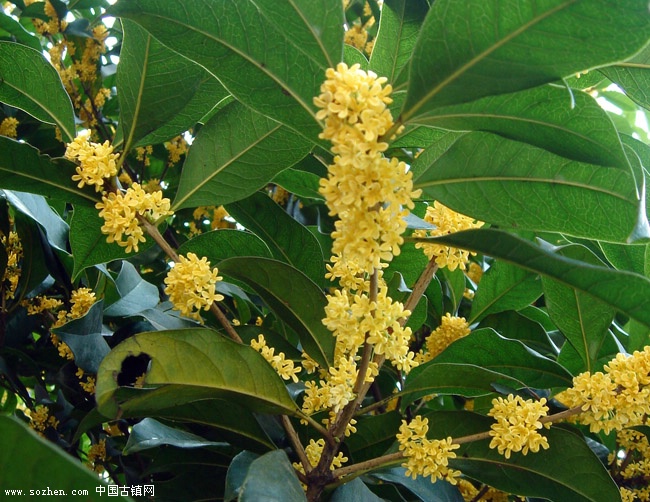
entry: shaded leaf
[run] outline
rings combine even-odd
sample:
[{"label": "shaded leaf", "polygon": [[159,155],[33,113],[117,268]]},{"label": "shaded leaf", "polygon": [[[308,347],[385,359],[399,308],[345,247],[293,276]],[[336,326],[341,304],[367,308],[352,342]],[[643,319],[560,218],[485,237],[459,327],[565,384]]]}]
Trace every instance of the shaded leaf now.
[{"label": "shaded leaf", "polygon": [[136,314],[148,309],[154,308],[159,303],[159,295],[158,288],[154,285],[142,279],[140,275],[132,264],[126,261],[121,261],[121,269],[115,283],[119,296],[118,300],[105,308],[104,315],[115,317],[124,317]]},{"label": "shaded leaf", "polygon": [[293,467],[286,454],[283,450],[275,450],[256,459],[251,463],[241,488],[238,500],[242,502],[257,502],[261,500],[272,502],[302,502],[307,500],[304,492]]},{"label": "shaded leaf", "polygon": [[255,459],[259,458],[259,455],[247,451],[243,451],[234,457],[228,469],[226,479],[224,499],[227,502],[237,499],[242,485],[245,479],[251,464]]},{"label": "shaded leaf", "polygon": [[3,12],[0,12],[0,33],[5,32],[15,39],[15,41],[40,52],[42,49],[40,42],[37,37],[30,33],[17,21]]},{"label": "shaded leaf", "polygon": [[565,370],[562,366],[527,347],[521,342],[517,340],[512,340],[502,337],[491,328],[474,330],[468,335],[455,341],[433,360],[437,363],[457,363],[476,365],[509,376],[518,380],[533,388],[545,388],[571,386],[572,382],[572,375]]},{"label": "shaded leaf", "polygon": [[0,135],[0,188],[36,194],[62,201],[88,206],[96,203],[99,199],[96,193],[87,187],[79,190],[71,178],[75,171],[74,164],[63,159],[54,160],[47,156],[41,155],[37,149],[27,144]]},{"label": "shaded leaf", "polygon": [[[87,490],[88,494],[84,499],[88,501],[104,501],[103,493],[96,490],[101,484],[106,491],[106,484],[98,478],[97,475],[74,459],[51,442],[41,437],[14,418],[0,415],[0,435],[3,439],[3,446],[0,450],[0,485],[22,491],[26,496],[30,490],[42,490],[49,486],[52,491],[60,489],[63,493],[57,495],[69,495],[75,490]],[[130,497],[119,497],[114,500],[128,501]]]},{"label": "shaded leaf", "polygon": [[597,0],[586,2],[571,0],[547,0],[523,3],[518,0],[495,1],[473,0],[458,3],[453,0],[437,0],[432,6],[425,20],[413,52],[407,98],[402,117],[405,123],[426,113],[435,107],[471,101],[485,96],[512,92],[538,86],[584,70],[623,60],[632,55],[645,45],[650,35],[650,21],[645,0],[632,0],[624,3],[613,0]]},{"label": "shaded leaf", "polygon": [[189,252],[193,252],[199,256],[205,256],[214,265],[218,264],[221,260],[238,256],[258,256],[270,258],[272,257],[271,253],[267,245],[259,237],[252,233],[240,230],[226,229],[220,229],[214,231],[203,233],[182,244],[178,249],[178,253],[185,255]]},{"label": "shaded leaf", "polygon": [[227,205],[226,209],[234,217],[237,222],[255,234],[263,240],[270,250],[273,258],[289,264],[301,271],[316,283],[320,283],[325,273],[323,253],[315,236],[305,227],[293,218],[269,197],[262,193],[256,193],[246,199]]},{"label": "shaded leaf", "polygon": [[415,185],[423,190],[423,197],[435,199],[459,212],[502,227],[557,232],[583,237],[622,242],[650,235],[650,228],[644,215],[638,215],[639,201],[635,180],[631,172],[572,161],[532,146],[487,133],[473,132],[460,137],[445,153],[416,175]]},{"label": "shaded leaf", "polygon": [[319,200],[324,200],[324,198],[319,192],[319,182],[321,178],[317,175],[309,172],[289,168],[282,171],[273,178],[272,182],[278,185],[301,198]]},{"label": "shaded leaf", "polygon": [[345,502],[349,501],[362,502],[380,502],[384,500],[373,493],[360,478],[356,478],[340,486],[334,491],[330,499],[330,502]]},{"label": "shaded leaf", "polygon": [[126,445],[122,452],[125,456],[130,454],[164,445],[169,445],[181,448],[196,448],[208,446],[226,445],[221,443],[210,441],[191,433],[165,425],[151,418],[145,418],[133,426]]},{"label": "shaded leaf", "polygon": [[328,368],[333,361],[335,339],[332,334],[322,323],[326,299],[320,288],[302,273],[289,265],[275,260],[255,257],[235,257],[221,262],[219,267],[220,273],[248,284],[284,322],[288,324],[299,336],[303,350],[324,368]]},{"label": "shaded leaf", "polygon": [[547,276],[563,284],[589,294],[609,306],[637,320],[650,328],[650,279],[630,272],[616,270],[585,263],[565,257],[501,230],[493,229],[466,230],[447,236],[431,239],[434,241],[486,254],[517,265],[527,270]]},{"label": "shaded leaf", "polygon": [[193,143],[184,165],[177,193],[173,205],[173,210],[204,205],[220,205],[244,199],[268,183],[275,175],[299,161],[309,152],[310,145],[282,124],[261,115],[238,102],[233,102],[222,109],[202,127]]},{"label": "shaded leaf", "polygon": [[418,476],[415,480],[411,477],[406,475],[406,469],[403,467],[395,467],[385,470],[372,473],[372,476],[383,481],[395,483],[399,484],[405,487],[424,502],[463,502],[464,499],[457,487],[454,486],[445,480],[437,480],[433,483],[429,477]]},{"label": "shaded leaf", "polygon": [[[152,394],[168,397],[160,400],[160,409],[203,399],[228,397],[248,408],[263,412],[295,414],[297,407],[290,397],[282,380],[258,352],[249,347],[238,344],[208,329],[187,329],[137,334],[121,343],[108,354],[99,368],[95,394],[99,410],[107,416],[115,417],[121,407],[125,413],[135,413],[138,407],[138,397]],[[125,359],[134,358],[140,355],[151,360],[143,384],[151,389],[131,389],[125,393],[120,393],[118,383]],[[126,394],[125,400],[120,396]]]}]

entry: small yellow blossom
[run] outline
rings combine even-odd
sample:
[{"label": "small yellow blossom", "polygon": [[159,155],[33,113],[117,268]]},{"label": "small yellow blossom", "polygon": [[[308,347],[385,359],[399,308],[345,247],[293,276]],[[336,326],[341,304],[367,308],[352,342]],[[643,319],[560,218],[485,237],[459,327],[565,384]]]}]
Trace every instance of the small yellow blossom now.
[{"label": "small yellow blossom", "polygon": [[519,396],[510,395],[506,398],[496,398],[491,401],[493,406],[488,415],[494,418],[496,422],[492,425],[489,433],[493,438],[489,446],[496,449],[507,458],[510,458],[511,452],[522,452],[525,456],[529,451],[536,452],[541,448],[546,450],[549,446],[547,438],[538,432],[543,426],[550,427],[550,422],[543,424],[539,419],[546,416],[548,411],[545,397],[538,401],[530,400],[524,400]]},{"label": "small yellow blossom", "polygon": [[46,429],[50,428],[54,429],[58,428],[59,422],[53,415],[51,415],[48,407],[44,405],[39,405],[34,408],[35,409],[30,411],[30,427],[40,434],[42,434]]},{"label": "small yellow blossom", "polygon": [[76,174],[72,176],[73,181],[79,181],[78,186],[80,188],[87,184],[94,185],[97,192],[102,192],[105,180],[114,176],[117,174],[117,166],[116,161],[119,155],[113,153],[113,148],[107,140],[102,144],[89,142],[90,131],[86,131],[79,134],[66,148],[65,157],[70,160],[77,161]]},{"label": "small yellow blossom", "polygon": [[154,223],[162,217],[174,214],[170,209],[171,202],[168,198],[164,198],[161,191],[156,191],[148,194],[138,183],[134,183],[126,192],[110,193],[102,196],[102,201],[94,206],[100,210],[99,216],[106,220],[100,231],[107,235],[107,242],[114,242],[125,248],[126,253],[139,250],[139,243],[145,242],[144,232],[140,226],[138,216],[144,217],[150,222]]},{"label": "small yellow blossom", "polygon": [[63,306],[63,302],[57,299],[44,296],[38,296],[26,301],[22,304],[27,308],[28,315],[35,315],[47,311],[53,312],[57,310]]},{"label": "small yellow blossom", "polygon": [[168,273],[164,281],[166,285],[165,292],[174,306],[183,315],[200,320],[199,310],[209,310],[213,302],[224,300],[223,295],[216,293],[216,283],[222,278],[218,276],[218,269],[212,267],[206,257],[199,259],[195,253],[188,253],[187,256],[179,256],[180,259]]},{"label": "small yellow blossom", "polygon": [[345,32],[344,39],[345,43],[354,47],[361,51],[365,49],[368,37],[368,33],[364,27],[359,24],[354,24]]},{"label": "small yellow blossom", "polygon": [[453,342],[469,334],[470,330],[469,325],[466,320],[462,317],[451,316],[448,312],[441,320],[441,324],[427,337],[425,346],[427,351],[419,353],[417,360],[420,362],[426,362],[431,360],[441,353]]},{"label": "small yellow blossom", "polygon": [[406,468],[406,474],[414,479],[418,476],[430,476],[433,483],[438,479],[444,479],[453,484],[457,484],[457,479],[460,475],[460,471],[449,468],[449,460],[457,457],[453,450],[460,448],[459,444],[454,444],[451,437],[439,440],[430,440],[425,437],[428,431],[428,420],[418,415],[409,423],[403,420],[399,432],[396,436],[399,443],[399,449],[404,452],[407,461],[401,465]]},{"label": "small yellow blossom", "polygon": [[[312,468],[317,466],[320,460],[325,444],[325,440],[322,438],[316,441],[310,438],[310,442],[305,446],[305,451],[308,461]],[[347,462],[348,458],[344,456],[342,452],[339,452],[333,459],[330,465],[330,470],[333,470],[337,468],[342,467],[343,463]],[[304,474],[304,469],[301,463],[294,463],[293,465],[296,470]]]},{"label": "small yellow blossom", "polygon": [[[413,235],[420,238],[446,235],[473,228],[480,228],[484,223],[456,212],[448,208],[437,201],[432,205],[428,206],[424,220],[436,226],[434,230],[416,230]],[[416,248],[421,248],[430,260],[434,258],[439,267],[447,267],[451,272],[457,268],[464,270],[469,259],[470,252],[463,250],[443,245],[419,242],[415,244]]]},{"label": "small yellow blossom", "polygon": [[14,298],[18,285],[21,274],[21,262],[23,255],[23,248],[21,242],[17,233],[13,231],[9,231],[9,236],[0,236],[0,245],[4,246],[7,257],[7,261],[0,285],[0,289],[4,290],[4,300],[9,300]]},{"label": "small yellow blossom", "polygon": [[169,155],[168,164],[171,165],[178,163],[180,160],[181,156],[186,154],[189,150],[189,146],[187,142],[183,136],[180,135],[173,138],[169,141],[164,143],[164,147],[168,150]]},{"label": "small yellow blossom", "polygon": [[5,117],[0,124],[0,135],[12,138],[17,138],[17,127],[19,123],[18,120],[13,117]]},{"label": "small yellow blossom", "polygon": [[[90,394],[94,394],[95,390],[95,377],[91,376],[85,374],[84,370],[78,367],[76,374],[79,380],[80,385],[84,391]],[[84,381],[84,376],[86,377]]]},{"label": "small yellow blossom", "polygon": [[142,162],[145,167],[148,167],[150,164],[150,156],[153,152],[153,148],[150,144],[145,147],[136,147],[135,152],[136,150],[136,159],[141,162]]},{"label": "small yellow blossom", "polygon": [[106,439],[101,439],[100,441],[90,446],[87,455],[88,464],[97,472],[103,472],[104,468],[102,465],[107,459],[106,444]]},{"label": "small yellow blossom", "polygon": [[296,384],[298,380],[297,374],[303,369],[299,366],[294,366],[293,360],[288,360],[283,352],[275,353],[275,349],[267,345],[264,335],[260,334],[257,340],[251,340],[251,346],[261,354],[284,380],[291,380]]}]

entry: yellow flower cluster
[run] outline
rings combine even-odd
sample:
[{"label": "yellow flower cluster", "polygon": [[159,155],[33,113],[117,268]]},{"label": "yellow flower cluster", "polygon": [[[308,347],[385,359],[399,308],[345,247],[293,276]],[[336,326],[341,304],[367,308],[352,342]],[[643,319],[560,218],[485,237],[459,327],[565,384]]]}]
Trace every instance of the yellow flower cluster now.
[{"label": "yellow flower cluster", "polygon": [[285,380],[293,380],[294,384],[298,382],[297,374],[301,371],[301,366],[294,366],[293,360],[288,360],[283,352],[279,352],[275,355],[275,349],[267,345],[264,335],[260,334],[257,340],[250,340],[251,347],[261,353],[263,357],[267,360],[280,376]]},{"label": "yellow flower cluster", "polygon": [[180,256],[179,260],[168,273],[164,281],[166,285],[165,292],[176,309],[180,311],[182,315],[200,320],[200,309],[208,310],[213,302],[225,299],[221,294],[216,293],[216,283],[222,278],[218,276],[218,268],[212,268],[206,257],[198,258],[196,254],[190,252],[185,256]]},{"label": "yellow flower cluster", "polygon": [[99,192],[103,191],[104,183],[107,178],[111,178],[117,174],[117,166],[116,161],[119,155],[113,153],[113,148],[107,140],[102,144],[89,141],[90,135],[90,131],[84,131],[77,136],[67,147],[65,153],[65,157],[70,160],[79,162],[76,168],[76,174],[72,176],[73,181],[79,181],[78,185],[79,189],[86,185],[94,185],[96,191]]},{"label": "yellow flower cluster", "polygon": [[418,475],[431,477],[432,483],[439,479],[444,479],[453,484],[457,484],[457,478],[461,475],[460,471],[449,468],[449,460],[457,457],[453,450],[457,449],[461,446],[453,443],[451,436],[440,440],[430,440],[425,437],[428,431],[428,420],[418,415],[409,423],[403,420],[399,432],[396,436],[399,443],[399,449],[404,452],[407,461],[401,465],[406,468],[406,475],[415,479]]},{"label": "yellow flower cluster", "polygon": [[44,405],[39,405],[34,408],[35,409],[30,411],[30,427],[41,435],[48,428],[56,429],[60,422],[52,415],[51,415],[48,407]]},{"label": "yellow flower cluster", "polygon": [[44,296],[37,296],[29,300],[25,300],[23,303],[27,310],[28,315],[36,315],[43,312],[48,311],[55,311],[63,306],[63,302],[55,298],[51,298]]},{"label": "yellow flower cluster", "polygon": [[[484,223],[456,212],[435,201],[434,204],[428,207],[424,220],[436,226],[436,228],[431,230],[415,230],[412,236],[421,238],[442,236],[474,228],[480,228]],[[447,267],[451,272],[457,268],[464,270],[469,259],[470,252],[452,247],[437,244],[418,242],[415,246],[422,249],[426,255],[430,260],[434,258],[439,267]]]},{"label": "yellow flower cluster", "polygon": [[[49,17],[49,21],[46,22],[40,19],[34,18],[32,20],[34,27],[38,33],[44,36],[49,36],[54,35],[64,30],[67,26],[67,21],[60,21],[56,11],[50,0],[44,0],[44,14]],[[25,0],[25,5],[28,6],[41,0]]]},{"label": "yellow flower cluster", "polygon": [[[84,370],[78,367],[76,374],[77,378],[78,377],[81,388],[86,392],[90,394],[94,394],[95,390],[95,385],[96,381],[95,377],[89,375],[85,375]],[[86,377],[84,381],[84,376]]]},{"label": "yellow flower cluster", "polygon": [[175,164],[179,162],[182,155],[186,155],[189,150],[189,147],[187,142],[183,136],[180,135],[173,138],[169,141],[164,143],[164,147],[168,150],[169,159],[168,157],[168,164],[171,165]]},{"label": "yellow flower cluster", "polygon": [[393,127],[393,120],[387,105],[393,101],[389,96],[392,90],[390,85],[383,86],[387,79],[360,69],[358,64],[349,67],[341,62],[336,69],[329,68],[326,73],[327,80],[321,85],[321,94],[313,100],[319,110],[315,116],[326,123],[320,137],[332,141],[332,151],[336,154],[333,165],[328,167],[328,178],[320,181],[320,192],[325,198],[330,214],[339,218],[335,224],[333,253],[354,264],[369,274],[382,267],[398,252],[403,240],[401,236],[406,227],[405,217],[413,206],[412,198],[421,192],[413,190],[412,177],[405,164],[395,159],[389,160],[382,155],[389,145],[379,139]]},{"label": "yellow flower cluster", "polygon": [[138,217],[142,217],[153,223],[160,219],[173,213],[170,209],[170,199],[163,197],[161,190],[150,193],[145,192],[139,184],[135,183],[124,192],[111,192],[102,196],[102,201],[94,206],[100,210],[99,216],[104,218],[105,222],[101,229],[103,233],[108,235],[107,242],[116,242],[128,252],[139,250],[139,243],[145,242],[144,233],[139,223]]},{"label": "yellow flower cluster", "polygon": [[[305,448],[305,454],[312,468],[317,466],[320,460],[325,444],[325,440],[321,438],[318,440],[310,439],[309,443]],[[333,459],[329,470],[333,470],[342,466],[348,459],[343,453],[339,452]],[[303,474],[305,474],[304,468],[301,463],[292,463],[295,469]]]},{"label": "yellow flower cluster", "polygon": [[146,167],[150,166],[150,156],[153,152],[153,148],[150,144],[145,147],[135,147],[136,155],[136,159],[142,163]]},{"label": "yellow flower cluster", "polygon": [[615,479],[621,487],[622,500],[634,501],[650,500],[650,488],[649,484],[650,476],[650,445],[645,434],[632,429],[623,429],[617,433],[617,446],[608,458],[610,469]]},{"label": "yellow flower cluster", "polygon": [[17,127],[19,123],[18,120],[13,117],[5,117],[0,124],[0,135],[12,138],[17,138]]},{"label": "yellow flower cluster", "polygon": [[591,432],[609,431],[645,424],[647,416],[650,412],[650,346],[646,346],[643,351],[636,351],[630,356],[620,353],[604,367],[604,372],[582,373],[573,378],[573,386],[555,397],[558,400],[570,408],[581,406],[583,412],[576,417],[579,422],[590,427]]},{"label": "yellow flower cluster", "polygon": [[465,501],[497,502],[523,501],[527,498],[513,495],[496,489],[492,487],[488,488],[484,486],[480,490],[469,481],[465,479],[460,479],[457,485],[462,496]]},{"label": "yellow flower cluster", "polygon": [[462,317],[451,316],[448,312],[441,320],[441,324],[427,337],[425,345],[422,351],[418,354],[416,358],[418,362],[423,363],[431,360],[441,353],[453,342],[469,334],[470,330],[469,325],[466,320]]},{"label": "yellow flower cluster", "polygon": [[106,439],[101,439],[100,441],[90,446],[87,455],[88,464],[97,472],[101,473],[104,469],[102,463],[106,461],[107,457],[106,446]]},{"label": "yellow flower cluster", "polygon": [[4,300],[14,299],[21,273],[20,262],[23,256],[23,248],[17,233],[10,230],[8,237],[4,235],[0,237],[0,244],[5,248],[5,252],[7,256],[7,261],[0,285],[0,289],[4,290]]},{"label": "yellow flower cluster", "polygon": [[234,227],[234,223],[226,219],[230,216],[224,206],[198,206],[193,212],[193,218],[195,221],[189,223],[189,227],[190,235],[196,235],[202,233],[201,226],[209,222],[211,230]]},{"label": "yellow flower cluster", "polygon": [[503,454],[506,458],[510,458],[511,452],[522,452],[525,456],[529,451],[538,452],[540,447],[546,450],[549,446],[547,438],[538,432],[543,426],[550,427],[550,422],[543,424],[539,419],[547,415],[548,410],[545,397],[538,401],[530,400],[524,400],[519,396],[510,395],[506,398],[496,398],[491,401],[493,406],[488,415],[494,418],[496,422],[492,425],[489,433],[493,438],[488,447],[498,449],[499,454]]}]

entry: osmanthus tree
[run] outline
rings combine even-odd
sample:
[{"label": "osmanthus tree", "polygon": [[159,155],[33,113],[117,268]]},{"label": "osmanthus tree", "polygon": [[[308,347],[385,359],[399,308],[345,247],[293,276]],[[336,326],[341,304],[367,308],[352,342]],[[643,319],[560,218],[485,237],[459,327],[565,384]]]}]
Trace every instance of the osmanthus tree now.
[{"label": "osmanthus tree", "polygon": [[[403,501],[522,500],[583,501],[646,500],[649,495],[650,428],[650,252],[645,187],[650,156],[646,133],[636,125],[650,106],[650,15],[646,0],[191,0],[45,0],[5,1],[0,17],[0,401],[0,488],[89,488],[89,499],[103,499],[106,481],[136,498],[163,500]],[[600,108],[601,98],[619,106],[618,115]]]}]

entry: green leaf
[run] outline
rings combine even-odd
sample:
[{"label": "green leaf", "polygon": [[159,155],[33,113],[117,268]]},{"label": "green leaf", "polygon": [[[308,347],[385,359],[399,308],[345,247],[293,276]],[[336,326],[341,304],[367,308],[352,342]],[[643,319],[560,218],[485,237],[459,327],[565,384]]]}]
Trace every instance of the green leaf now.
[{"label": "green leaf", "polygon": [[256,256],[272,258],[271,252],[262,239],[252,233],[245,231],[230,229],[221,229],[201,234],[182,244],[178,249],[178,254],[186,255],[187,253],[192,252],[199,256],[206,256],[212,265],[217,265],[221,261],[228,258],[239,256]]},{"label": "green leaf", "polygon": [[261,113],[289,126],[312,141],[316,141],[321,128],[315,120],[313,97],[317,95],[326,68],[335,66],[343,56],[343,10],[341,4],[306,0],[287,2],[232,2],[221,0],[202,0],[183,5],[163,0],[122,0],[113,7],[112,14],[133,19],[169,48],[200,64],[217,77],[235,98]]},{"label": "green leaf", "polygon": [[475,295],[469,319],[470,323],[479,321],[487,315],[510,310],[520,310],[535,301],[542,294],[541,283],[537,275],[505,262],[496,261],[482,277]]},{"label": "green leaf", "polygon": [[[99,210],[93,207],[88,207],[81,205],[75,205],[74,211],[70,225],[70,246],[74,260],[73,280],[77,279],[83,270],[94,265],[110,262],[119,259],[126,259],[135,253],[126,253],[124,248],[114,242],[109,244],[106,240],[108,236],[100,231],[105,221],[99,215]],[[139,253],[154,246],[154,241],[149,236],[145,235],[146,242],[139,244]]]},{"label": "green leaf", "polygon": [[[143,138],[151,134],[155,134],[172,119],[183,113],[185,121],[185,127],[176,133],[181,132],[194,125],[203,115],[209,107],[187,114],[186,107],[205,85],[217,81],[206,70],[189,60],[181,57],[175,52],[164,46],[134,22],[126,19],[123,22],[124,37],[117,74],[117,85],[120,102],[121,125],[123,129],[124,149],[128,151]],[[212,106],[229,94],[219,85],[211,97]]]},{"label": "green leaf", "polygon": [[222,446],[226,444],[207,440],[194,434],[171,427],[165,425],[152,418],[145,418],[133,426],[126,445],[122,452],[125,456],[130,454],[164,445],[169,445],[181,448],[198,448],[208,446]]},{"label": "green leaf", "polygon": [[408,404],[414,399],[427,395],[438,394],[458,395],[468,397],[474,397],[494,392],[494,384],[503,383],[516,388],[520,388],[525,386],[522,382],[503,374],[470,364],[438,363],[434,360],[423,364],[413,369],[407,377],[402,393],[402,405]]},{"label": "green leaf", "polygon": [[508,311],[490,315],[485,317],[478,325],[479,328],[491,328],[506,338],[518,340],[538,352],[545,354],[551,354],[555,355],[555,347],[551,345],[546,331],[541,323],[526,316],[525,313],[530,313],[530,309],[535,309],[531,306],[529,309],[525,309],[521,312]]},{"label": "green leaf", "polygon": [[429,112],[433,107],[468,102],[485,96],[507,93],[539,86],[587,69],[626,59],[644,46],[650,35],[650,21],[645,0],[631,0],[627,2],[612,0],[596,0],[585,2],[570,0],[547,0],[523,3],[518,0],[493,1],[473,0],[458,2],[451,0],[437,0],[432,6],[425,20],[413,51],[407,99],[402,114],[403,121],[408,122]]},{"label": "green leaf", "polygon": [[384,500],[373,493],[360,478],[356,478],[340,486],[333,492],[330,502],[346,502],[350,501],[361,502],[383,502]]},{"label": "green leaf", "polygon": [[[42,495],[58,496],[58,499],[70,497],[74,490],[87,490],[83,500],[100,502],[106,499],[96,488],[103,486],[105,494],[106,486],[97,475],[74,459],[53,443],[41,437],[14,418],[0,415],[0,435],[3,439],[3,446],[0,450],[0,485],[5,489],[23,490],[23,496],[29,496],[29,491],[33,490],[32,498],[42,499]],[[114,499],[125,501],[132,500],[128,497],[121,497]],[[61,489],[61,493],[48,493],[48,486],[51,492]]]},{"label": "green leaf", "polygon": [[106,316],[117,317],[125,317],[134,315],[148,309],[153,308],[159,303],[159,295],[158,288],[154,285],[142,279],[140,275],[132,264],[126,261],[122,261],[120,271],[115,281],[116,288],[119,295],[119,299],[105,308],[104,313]]},{"label": "green leaf", "polygon": [[33,49],[40,52],[42,49],[40,42],[37,37],[28,32],[19,22],[3,12],[0,12],[0,29],[6,32],[14,38],[16,42],[20,43]]},{"label": "green leaf", "polygon": [[184,165],[177,193],[173,205],[173,210],[204,205],[220,205],[244,199],[267,184],[278,173],[302,159],[310,151],[310,145],[282,124],[261,115],[237,102],[233,102],[222,109],[199,131]]},{"label": "green leaf", "polygon": [[586,93],[548,85],[514,93],[488,97],[468,103],[433,109],[431,113],[413,121],[419,124],[460,131],[477,130],[497,133],[508,138],[528,143],[569,159],[599,165],[629,170],[629,164],[617,132],[608,115],[592,97]]},{"label": "green leaf", "polygon": [[293,218],[268,196],[259,192],[246,199],[227,205],[226,209],[235,219],[239,223],[262,239],[270,249],[273,258],[289,264],[301,271],[317,284],[321,283],[325,272],[323,255],[319,244],[315,236],[305,227]]},{"label": "green leaf", "polygon": [[[544,276],[542,280],[546,307],[551,319],[577,351],[583,360],[585,370],[590,371],[597,360],[603,343],[615,314],[615,309],[590,295]],[[562,256],[600,267],[605,266],[598,258],[585,247],[577,245],[571,245],[556,249],[556,253]]]},{"label": "green leaf", "polygon": [[[127,413],[135,413],[139,405],[139,398],[150,394],[160,397],[160,410],[203,399],[227,397],[244,406],[259,412],[296,414],[297,407],[289,395],[282,380],[261,355],[252,348],[238,344],[208,329],[188,329],[137,334],[118,345],[103,360],[98,372],[95,396],[100,412],[110,417],[115,417],[121,407]],[[122,381],[120,375],[128,365],[128,359],[132,360],[140,355],[151,360],[144,381],[145,386],[153,389],[130,389],[124,401],[118,388],[118,381]]]},{"label": "green leaf", "polygon": [[389,411],[389,412],[373,415],[361,415],[357,417],[356,432],[346,439],[345,443],[351,459],[351,463],[357,463],[381,456],[388,450],[395,441],[395,435],[399,432],[399,428],[401,421],[401,414],[396,411]]},{"label": "green leaf", "polygon": [[0,188],[25,192],[41,195],[58,200],[87,206],[95,204],[99,199],[96,193],[88,187],[84,189],[79,189],[70,177],[75,173],[74,164],[64,159],[52,159],[46,155],[41,155],[37,149],[25,143],[16,141],[0,135]]},{"label": "green leaf", "polygon": [[650,236],[650,228],[644,214],[640,215],[638,209],[640,204],[634,177],[630,171],[587,164],[567,159],[530,145],[483,132],[471,132],[456,140],[447,151],[416,176],[415,186],[423,189],[423,197],[438,200],[456,211],[502,227],[566,233],[575,236],[620,242]]},{"label": "green leaf", "polygon": [[250,464],[239,494],[238,500],[242,502],[257,502],[261,500],[272,502],[305,502],[307,499],[293,467],[286,454],[283,450],[275,450],[256,459]]},{"label": "green leaf", "polygon": [[627,96],[643,108],[650,109],[650,44],[640,52],[626,61],[600,69],[600,72],[623,89]]},{"label": "green leaf", "polygon": [[231,502],[232,500],[236,500],[251,464],[255,459],[259,458],[259,455],[246,451],[243,451],[235,456],[228,469],[226,479],[224,499],[227,502]]},{"label": "green leaf", "polygon": [[57,72],[39,52],[22,44],[0,41],[0,101],[21,109],[40,121],[58,126],[65,141],[71,141],[75,135],[74,114],[72,104]]},{"label": "green leaf", "polygon": [[237,257],[221,261],[219,268],[220,273],[248,284],[267,304],[274,312],[298,334],[304,351],[312,357],[323,368],[329,368],[333,361],[335,339],[332,334],[321,322],[325,315],[324,309],[327,301],[320,288],[301,272],[284,263],[266,258]]},{"label": "green leaf", "polygon": [[406,475],[406,469],[403,467],[395,467],[385,470],[372,473],[372,476],[386,482],[396,483],[402,485],[424,502],[463,502],[464,499],[458,488],[445,480],[438,480],[431,482],[430,478],[419,476],[414,480],[412,477]]},{"label": "green leaf", "polygon": [[315,174],[308,172],[289,168],[282,171],[273,178],[272,182],[278,185],[302,199],[324,200],[324,198],[319,192],[319,182],[321,178]]},{"label": "green leaf", "polygon": [[386,0],[382,8],[378,32],[370,60],[370,70],[374,71],[378,76],[387,78],[389,83],[397,88],[407,80],[409,62],[424,19],[428,10],[428,6],[426,0]]},{"label": "green leaf", "polygon": [[612,243],[600,242],[599,245],[607,260],[617,269],[631,271],[641,275],[650,276],[650,244],[638,245],[629,245]]},{"label": "green leaf", "polygon": [[433,360],[438,363],[470,364],[494,371],[514,378],[533,388],[545,388],[571,386],[572,382],[572,375],[561,366],[555,362],[526,347],[522,342],[505,338],[501,336],[491,328],[474,330],[468,335],[454,342]]},{"label": "green leaf", "polygon": [[537,246],[531,242],[498,229],[476,229],[431,239],[433,241],[486,254],[517,265],[532,272],[541,274],[554,279],[560,283],[574,288],[590,295],[607,305],[650,327],[650,279],[640,275],[625,271],[620,271],[586,263],[562,256],[548,249]]}]

